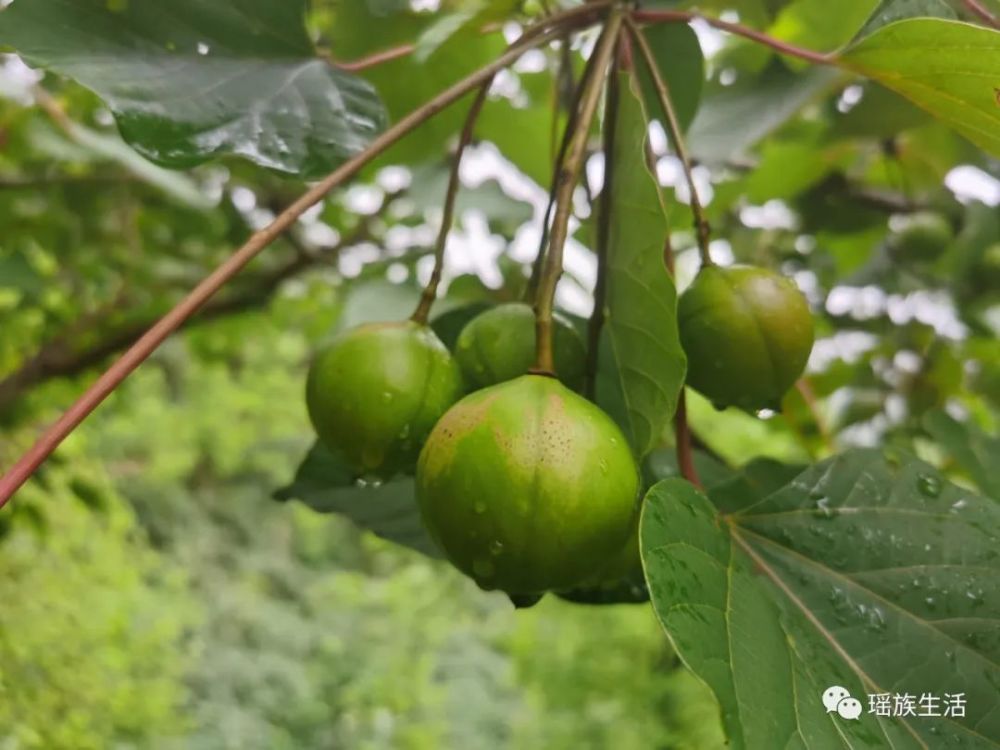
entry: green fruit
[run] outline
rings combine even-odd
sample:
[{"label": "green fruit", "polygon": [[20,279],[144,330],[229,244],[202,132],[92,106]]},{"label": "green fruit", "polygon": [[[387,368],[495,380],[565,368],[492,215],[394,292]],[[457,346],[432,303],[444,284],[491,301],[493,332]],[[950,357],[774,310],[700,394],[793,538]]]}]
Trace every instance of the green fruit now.
[{"label": "green fruit", "polygon": [[623,545],[633,525],[638,485],[638,473],[626,440],[614,422],[595,405],[566,388],[553,377],[528,375],[475,392],[461,400],[442,417],[428,438],[417,464],[417,498],[426,527],[452,563],[484,587],[521,595],[567,589],[595,574]]},{"label": "green fruit", "polygon": [[889,237],[889,248],[893,255],[900,260],[934,260],[951,244],[953,237],[952,226],[944,216],[933,212],[916,212],[900,219],[900,225],[896,232]]},{"label": "green fruit", "polygon": [[640,554],[638,528],[638,515],[633,520],[631,530],[624,544],[609,558],[605,562],[593,576],[583,583],[583,587],[609,587],[619,585],[627,578],[641,581],[643,577],[642,565]]},{"label": "green fruit", "polygon": [[[535,361],[535,316],[531,307],[523,303],[507,303],[492,308],[475,317],[463,328],[456,342],[455,355],[467,384],[473,388],[480,388],[510,380],[525,374]],[[582,385],[585,368],[586,353],[582,338],[572,323],[557,313],[553,317],[553,355],[558,378],[571,389],[579,389]]]},{"label": "green fruit", "polygon": [[719,408],[736,406],[748,411],[779,409],[783,395],[802,373],[813,345],[813,321],[805,298],[791,281],[771,271],[747,266],[720,267],[710,266],[703,269],[680,298],[678,313],[681,342],[688,358],[687,383],[710,399]]},{"label": "green fruit", "polygon": [[306,401],[310,418],[318,435],[328,448],[344,457],[359,474],[387,475],[412,467],[424,440],[438,419],[462,394],[461,374],[448,350],[428,327],[408,321],[363,325],[340,333],[314,360],[307,378]]}]

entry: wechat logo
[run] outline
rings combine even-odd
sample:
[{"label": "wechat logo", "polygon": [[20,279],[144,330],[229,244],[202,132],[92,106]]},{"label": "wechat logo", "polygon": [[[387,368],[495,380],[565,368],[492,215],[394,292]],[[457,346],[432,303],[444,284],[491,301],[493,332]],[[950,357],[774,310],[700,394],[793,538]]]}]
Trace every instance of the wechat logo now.
[{"label": "wechat logo", "polygon": [[822,701],[828,713],[836,712],[842,719],[855,720],[859,718],[862,712],[862,705],[860,701],[850,696],[849,692],[846,688],[839,686],[831,686],[825,690],[822,696]]}]

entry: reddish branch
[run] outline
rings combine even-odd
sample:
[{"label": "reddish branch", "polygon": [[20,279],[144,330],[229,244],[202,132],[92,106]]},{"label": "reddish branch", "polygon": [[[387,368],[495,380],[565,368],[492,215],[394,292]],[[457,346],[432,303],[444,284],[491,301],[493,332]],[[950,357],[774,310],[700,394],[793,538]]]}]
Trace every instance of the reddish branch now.
[{"label": "reddish branch", "polygon": [[747,38],[769,47],[782,54],[800,58],[816,64],[834,64],[834,58],[830,55],[793,45],[748,27],[690,11],[654,10],[636,10],[630,16],[637,21],[651,23],[684,23],[696,20],[700,20],[711,26],[727,32]]},{"label": "reddish branch", "polygon": [[977,0],[963,0],[964,4],[969,12],[991,27],[996,29],[1000,29],[1000,20],[987,8]]},{"label": "reddish branch", "polygon": [[0,508],[4,505],[60,443],[133,371],[172,333],[197,311],[248,263],[290,227],[305,212],[320,201],[332,190],[345,182],[415,128],[480,85],[516,60],[528,50],[546,43],[562,35],[567,27],[581,25],[593,17],[576,11],[557,14],[526,31],[523,37],[495,60],[456,83],[379,135],[365,151],[353,157],[297,199],[269,225],[255,234],[225,262],[209,275],[169,312],[154,325],[103,374],[85,392],[39,439],[0,480]]}]

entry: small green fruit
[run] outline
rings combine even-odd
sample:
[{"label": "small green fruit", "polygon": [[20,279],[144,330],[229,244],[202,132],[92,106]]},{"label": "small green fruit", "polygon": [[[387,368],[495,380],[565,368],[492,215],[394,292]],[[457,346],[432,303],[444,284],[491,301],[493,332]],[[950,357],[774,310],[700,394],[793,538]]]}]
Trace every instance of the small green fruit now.
[{"label": "small green fruit", "polygon": [[428,438],[417,464],[417,497],[426,527],[452,563],[484,587],[521,595],[568,589],[595,574],[622,546],[633,526],[639,475],[626,440],[612,420],[595,405],[566,388],[553,377],[528,375],[475,392],[461,400],[442,417]]},{"label": "small green fruit", "polygon": [[[472,388],[480,388],[510,380],[525,374],[535,361],[535,316],[531,307],[523,303],[507,303],[492,308],[475,317],[463,328],[456,342],[455,355],[467,384]],[[556,313],[553,317],[553,355],[558,377],[568,388],[579,389],[583,382],[586,355],[583,340],[570,321]]]},{"label": "small green fruit", "polygon": [[310,418],[318,435],[328,448],[344,457],[359,474],[389,475],[412,466],[426,437],[439,417],[462,395],[461,375],[448,350],[428,327],[407,321],[363,325],[340,333],[314,360],[307,378],[306,401]]},{"label": "small green fruit", "polygon": [[688,357],[687,383],[707,397],[718,407],[736,406],[745,410],[779,409],[782,397],[803,372],[813,345],[813,320],[805,298],[791,281],[769,270],[746,266],[721,267],[710,266],[703,269],[680,298],[678,312],[681,343]]},{"label": "small green fruit", "polygon": [[899,228],[889,239],[889,248],[893,256],[900,260],[910,260],[927,261],[937,259],[953,240],[953,231],[951,225],[945,217],[940,214],[932,212],[917,212],[901,218]]}]

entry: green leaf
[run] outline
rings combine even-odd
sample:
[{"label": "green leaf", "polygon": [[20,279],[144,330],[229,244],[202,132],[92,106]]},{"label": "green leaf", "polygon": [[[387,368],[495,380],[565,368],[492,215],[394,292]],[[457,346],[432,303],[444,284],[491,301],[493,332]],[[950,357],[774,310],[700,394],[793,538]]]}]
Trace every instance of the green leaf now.
[{"label": "green leaf", "polygon": [[290,485],[275,492],[274,498],[281,501],[296,499],[320,513],[337,513],[347,518],[360,528],[368,530],[380,537],[433,557],[441,557],[440,553],[424,527],[416,503],[414,481],[411,477],[400,477],[381,484],[360,482],[342,462],[317,442],[306,456]]},{"label": "green leaf", "polygon": [[[697,111],[705,76],[703,55],[696,32],[687,24],[662,24],[648,27],[642,31],[650,46],[660,74],[667,86],[681,127],[685,129],[690,125]],[[644,102],[652,116],[662,121],[663,117],[654,83],[645,66],[640,62],[637,66]]]},{"label": "green leaf", "polygon": [[[500,33],[478,34],[456,35],[447,39],[423,62],[411,54],[375,66],[363,72],[362,76],[373,84],[385,102],[391,120],[396,121],[428,101],[452,84],[497,57],[507,47]],[[375,16],[362,0],[343,0],[337,7],[336,21],[330,33],[332,47],[340,59],[355,59],[402,45],[415,43],[438,16],[405,9],[384,17]],[[410,164],[440,157],[450,139],[458,133],[465,119],[471,99],[467,97],[421,125],[386,152],[379,163]]]},{"label": "green leaf", "polygon": [[306,0],[247,0],[210,4],[195,0],[131,0],[125,4],[70,0],[19,0],[4,12],[0,43],[12,45],[29,63],[68,75],[99,94],[113,110],[124,139],[147,158],[162,165],[181,169],[223,155],[237,155],[280,172],[312,176],[325,172],[363,149],[384,123],[384,111],[369,84],[316,58],[302,23]]},{"label": "green leaf", "polygon": [[[648,122],[639,99],[636,83],[631,76],[621,73],[619,103],[616,119],[609,244],[607,262],[606,315],[601,344],[611,368],[597,383],[597,400],[620,420],[636,456],[644,456],[656,445],[665,426],[673,414],[686,369],[686,359],[678,338],[676,290],[664,264],[662,253],[668,226],[660,189],[647,168],[644,147]],[[619,403],[625,412],[610,406]]]},{"label": "green leaf", "polygon": [[839,60],[843,66],[869,77],[911,100],[994,156],[1000,156],[1000,107],[997,103],[996,87],[1000,81],[1000,32],[970,24],[946,20],[921,18],[901,21],[887,25],[848,50]]},{"label": "green leaf", "polygon": [[995,469],[1000,462],[1000,438],[988,435],[979,430],[973,425],[959,422],[943,411],[933,411],[923,417],[923,426],[927,431],[952,457],[961,469],[968,473],[981,491],[994,498],[1000,500],[1000,476]]},{"label": "green leaf", "polygon": [[911,128],[931,122],[929,115],[902,97],[883,87],[875,84],[867,84],[864,89],[862,99],[846,113],[835,120],[833,131],[834,137],[869,137],[883,139],[894,137]]},{"label": "green leaf", "polygon": [[787,122],[806,104],[820,97],[834,86],[841,74],[829,68],[814,68],[801,73],[792,72],[780,64],[773,64],[756,77],[737,81],[733,86],[717,89],[712,95],[703,97],[699,111],[689,131],[688,139],[691,152],[696,159],[711,164],[722,164],[731,159],[742,156],[759,141]]},{"label": "green leaf", "polygon": [[[684,480],[668,479],[656,485],[647,495],[641,521],[640,547],[653,606],[679,655],[716,693],[733,750],[763,748],[995,748],[1000,737],[1000,644],[996,615],[1000,607],[1000,506],[946,482],[931,466],[915,460],[887,459],[875,451],[854,451],[815,465],[778,490],[761,497],[749,486],[731,514],[719,516],[719,490],[710,491],[711,501]],[[966,695],[965,716],[880,718],[868,713],[867,693]],[[855,722],[827,712],[821,702],[823,691],[837,684],[861,701],[865,713]]]},{"label": "green leaf", "polygon": [[882,0],[858,33],[855,41],[865,38],[880,28],[893,22],[915,17],[934,17],[950,19],[957,19],[957,14],[947,0]]},{"label": "green leaf", "polygon": [[878,0],[855,0],[851,2],[838,4],[834,12],[828,0],[796,0],[785,7],[769,30],[772,36],[806,48],[824,51],[835,49],[851,40],[873,12]]},{"label": "green leaf", "polygon": [[422,63],[431,57],[441,46],[454,37],[478,34],[485,25],[492,22],[505,20],[516,8],[519,0],[479,0],[453,12],[445,14],[427,28],[421,35],[415,44],[414,56],[417,61]]}]

